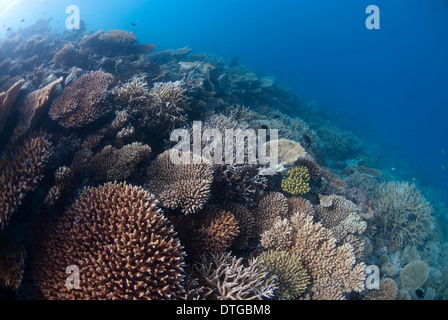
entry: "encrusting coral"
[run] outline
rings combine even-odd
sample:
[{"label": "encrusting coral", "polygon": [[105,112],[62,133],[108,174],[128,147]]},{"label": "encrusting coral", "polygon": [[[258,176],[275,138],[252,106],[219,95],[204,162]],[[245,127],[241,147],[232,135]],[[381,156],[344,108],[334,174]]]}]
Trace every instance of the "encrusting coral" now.
[{"label": "encrusting coral", "polygon": [[[184,253],[171,224],[162,214],[154,197],[141,188],[123,183],[108,183],[95,188],[86,188],[75,203],[53,224],[48,226],[37,245],[32,268],[38,289],[46,299],[177,299],[183,294],[183,279]],[[79,288],[71,290],[66,284],[67,275],[65,270],[70,266],[76,266],[79,270]]]},{"label": "encrusting coral", "polygon": [[[202,209],[210,197],[211,186],[213,181],[213,169],[211,164],[204,158],[188,153],[187,157],[189,161],[182,163],[174,163],[174,159],[178,158],[178,151],[174,149],[170,149],[158,155],[158,156],[148,168],[148,174],[149,178],[148,185],[149,190],[160,202],[161,206],[171,209],[179,209],[185,214],[189,214],[194,213]],[[184,152],[183,156],[187,155]]]},{"label": "encrusting coral", "polygon": [[216,300],[262,300],[272,298],[277,287],[274,276],[269,276],[260,259],[254,258],[249,261],[247,266],[243,265],[242,260],[230,255],[229,253],[219,253],[211,255],[202,255],[200,261],[194,265],[194,274],[197,278],[198,285],[203,287],[199,299]]},{"label": "encrusting coral", "polygon": [[262,253],[259,257],[262,261],[262,263],[266,268],[268,274],[276,276],[276,281],[278,285],[278,288],[275,292],[275,298],[281,300],[295,300],[305,293],[305,291],[311,280],[306,269],[302,264],[300,257],[297,256],[286,251],[278,251],[270,250]]},{"label": "encrusting coral", "polygon": [[21,144],[15,143],[11,146],[11,150],[5,156],[0,159],[0,226],[2,230],[9,222],[13,213],[16,211],[26,194],[36,189],[38,182],[42,179],[46,165],[52,153],[52,146],[49,135],[42,131],[33,134],[26,138]]},{"label": "encrusting coral", "polygon": [[96,71],[82,76],[74,81],[68,86],[62,92],[53,102],[50,108],[49,113],[51,119],[56,120],[62,127],[69,128],[75,128],[84,126],[97,119],[103,116],[109,111],[110,107],[108,103],[105,99],[110,85],[114,82],[114,77],[110,74],[100,71]]},{"label": "encrusting coral", "polygon": [[290,170],[288,174],[287,178],[283,179],[281,183],[282,189],[287,192],[294,195],[302,195],[311,190],[308,183],[310,179],[308,168],[305,166],[297,166]]}]

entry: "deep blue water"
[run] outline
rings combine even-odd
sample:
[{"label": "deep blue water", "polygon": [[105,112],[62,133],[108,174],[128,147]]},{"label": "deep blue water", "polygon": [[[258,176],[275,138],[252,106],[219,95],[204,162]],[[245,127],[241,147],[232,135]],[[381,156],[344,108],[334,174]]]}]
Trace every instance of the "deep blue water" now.
[{"label": "deep blue water", "polygon": [[[67,5],[77,5],[88,30],[119,28],[135,32],[142,43],[154,43],[161,49],[173,49],[190,46],[194,53],[209,52],[229,60],[235,55],[239,56],[240,63],[268,75],[274,75],[280,83],[291,86],[304,98],[318,100],[323,110],[362,137],[379,140],[391,158],[383,161],[394,166],[394,153],[405,157],[414,167],[420,182],[433,185],[445,192],[448,188],[448,129],[446,124],[448,111],[448,2],[444,0],[419,1],[415,0],[344,0],[278,0],[274,1],[256,0],[234,0],[218,1],[208,0],[98,1],[54,0],[20,1],[0,1],[0,37],[5,36],[7,27],[16,28],[30,24],[39,18],[53,18],[51,25],[57,30],[64,31]],[[365,27],[366,7],[372,4],[380,8],[380,30],[369,30]]]}]

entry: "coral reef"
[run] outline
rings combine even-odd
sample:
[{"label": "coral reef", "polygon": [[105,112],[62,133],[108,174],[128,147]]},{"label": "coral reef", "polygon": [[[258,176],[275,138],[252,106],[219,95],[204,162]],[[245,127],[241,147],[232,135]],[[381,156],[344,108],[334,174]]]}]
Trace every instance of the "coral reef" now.
[{"label": "coral reef", "polygon": [[114,148],[110,145],[105,146],[99,153],[94,156],[90,162],[90,166],[94,174],[100,176],[103,180],[110,181],[118,181],[125,180],[133,174],[137,167],[151,152],[151,148],[147,145],[137,142],[133,142],[132,144],[126,145],[119,149]]},{"label": "coral reef", "polygon": [[[157,201],[140,187],[119,183],[107,183],[99,187],[85,189],[76,202],[55,223],[48,226],[36,248],[33,270],[40,291],[46,299],[177,299],[183,294],[183,263],[184,254],[173,228],[157,207]],[[80,281],[79,289],[73,291],[65,285],[67,276],[65,269],[70,266],[78,266]]]},{"label": "coral reef", "polygon": [[109,111],[109,105],[105,100],[108,90],[114,79],[112,75],[101,71],[96,71],[80,77],[63,90],[62,94],[55,99],[50,107],[49,114],[53,120],[57,120],[60,125],[66,128],[71,128],[82,127],[103,116]]},{"label": "coral reef", "polygon": [[278,217],[283,217],[287,216],[288,212],[288,201],[286,197],[280,192],[270,192],[263,197],[255,208],[251,209],[252,214],[255,220],[255,224],[254,231],[256,236],[259,237],[262,233],[270,228]]},{"label": "coral reef", "polygon": [[258,257],[263,261],[262,263],[266,268],[268,274],[276,276],[276,281],[278,285],[278,288],[275,292],[275,297],[280,300],[295,300],[305,293],[307,287],[310,283],[310,277],[307,271],[303,265],[299,257],[286,251],[265,251]]},{"label": "coral reef", "polygon": [[228,253],[221,253],[207,256],[202,256],[200,261],[196,264],[194,274],[196,275],[198,284],[203,287],[201,299],[216,300],[260,300],[272,298],[277,287],[274,277],[268,276],[265,268],[261,260],[257,258],[251,259],[246,267],[242,264],[242,258],[238,259],[232,256]]},{"label": "coral reef", "polygon": [[2,132],[6,121],[11,114],[13,105],[18,95],[20,90],[26,81],[22,79],[14,83],[10,88],[3,92],[0,92],[0,133]]},{"label": "coral reef", "polygon": [[375,203],[376,208],[374,217],[377,229],[377,236],[384,240],[389,249],[393,251],[401,247],[405,244],[411,244],[415,245],[422,244],[433,227],[432,207],[425,199],[415,185],[405,182],[387,182],[378,187]]},{"label": "coral reef", "polygon": [[385,278],[381,280],[380,285],[378,289],[370,290],[368,291],[363,299],[366,300],[396,300],[398,292],[398,288],[396,283],[395,282],[395,281],[390,278]]},{"label": "coral reef", "polygon": [[174,149],[170,149],[157,156],[156,158],[148,169],[148,177],[149,175],[148,187],[151,193],[153,193],[160,202],[161,206],[171,209],[179,209],[185,214],[189,214],[194,213],[202,209],[209,199],[213,177],[213,169],[211,164],[204,158],[189,154],[187,155],[188,163],[183,163],[175,164],[174,159],[178,157],[178,151]]},{"label": "coral reef", "polygon": [[311,277],[311,291],[307,293],[305,298],[317,300],[333,300],[344,299],[344,293],[353,291],[360,292],[364,290],[365,272],[365,266],[363,262],[357,263],[351,244],[337,245],[336,240],[332,235],[331,231],[323,227],[322,224],[313,222],[313,217],[305,213],[296,213],[288,220],[285,219],[285,224],[290,226],[288,229],[290,233],[287,237],[291,238],[291,245],[285,249],[284,235],[270,232],[270,236],[269,241],[265,241],[263,233],[261,242],[264,247],[269,250],[278,250],[278,248],[295,254],[301,258],[304,266]]},{"label": "coral reef", "polygon": [[290,170],[288,174],[287,178],[283,179],[281,183],[281,186],[284,191],[294,195],[302,195],[310,191],[310,188],[308,182],[310,179],[308,168],[305,166],[297,166]]},{"label": "coral reef", "polygon": [[43,132],[39,132],[31,135],[24,140],[21,144],[15,143],[11,146],[11,150],[5,156],[0,159],[0,225],[2,229],[7,226],[12,215],[16,211],[26,194],[36,189],[38,182],[42,179],[46,165],[52,153],[52,144],[49,135]]}]

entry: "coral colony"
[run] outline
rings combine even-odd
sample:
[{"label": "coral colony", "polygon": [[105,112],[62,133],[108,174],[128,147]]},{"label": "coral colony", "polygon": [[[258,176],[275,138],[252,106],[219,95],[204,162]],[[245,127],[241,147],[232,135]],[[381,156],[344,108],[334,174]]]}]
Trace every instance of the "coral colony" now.
[{"label": "coral colony", "polygon": [[436,213],[443,212],[443,207],[415,184],[397,179],[392,173],[378,166],[362,149],[361,139],[323,118],[316,101],[306,101],[271,77],[257,75],[233,59],[230,64],[211,54],[193,53],[192,49],[156,50],[156,45],[139,43],[135,34],[123,30],[87,31],[80,27],[56,36],[50,29],[47,21],[38,21],[32,27],[11,33],[0,44],[0,299],[153,299],[200,300],[439,299],[448,299],[448,248]]}]

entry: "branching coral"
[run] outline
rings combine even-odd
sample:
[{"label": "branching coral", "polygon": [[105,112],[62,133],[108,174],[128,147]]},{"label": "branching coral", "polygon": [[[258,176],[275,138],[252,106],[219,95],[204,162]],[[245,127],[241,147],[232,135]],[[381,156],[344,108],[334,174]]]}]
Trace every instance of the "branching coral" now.
[{"label": "branching coral", "polygon": [[174,160],[178,155],[178,151],[174,149],[170,149],[158,155],[151,165],[148,169],[149,180],[148,185],[150,192],[154,194],[162,206],[171,209],[179,209],[186,214],[194,213],[202,209],[209,199],[211,187],[213,180],[213,169],[211,164],[205,159],[192,154],[189,163],[183,163],[175,164]]},{"label": "branching coral", "polygon": [[255,230],[255,220],[252,213],[248,209],[242,205],[237,203],[230,203],[225,205],[225,209],[231,212],[235,218],[238,224],[239,232],[238,236],[234,239],[233,244],[237,249],[242,249],[246,248],[248,244],[250,239],[255,237],[254,228]]},{"label": "branching coral", "polygon": [[203,210],[205,211],[193,215],[181,216],[174,216],[170,218],[173,224],[175,229],[178,233],[182,244],[190,260],[196,258],[202,254],[216,253],[223,252],[228,249],[239,232],[239,229],[237,221],[232,213],[226,210],[215,208],[212,208]]},{"label": "branching coral", "polygon": [[84,126],[106,114],[109,110],[109,106],[105,99],[108,93],[108,90],[114,79],[113,75],[100,71],[96,71],[89,74],[84,75],[77,79],[63,90],[62,94],[55,99],[50,107],[49,114],[53,120],[57,120],[60,125],[66,128],[74,128]]},{"label": "branching coral", "polygon": [[272,298],[277,287],[274,277],[268,275],[260,259],[256,258],[250,260],[247,266],[243,265],[242,260],[230,255],[230,253],[222,253],[218,254],[201,256],[201,260],[195,265],[195,273],[197,277],[199,285],[203,286],[202,293],[200,299],[217,300],[260,300]]},{"label": "branching coral", "polygon": [[310,188],[308,183],[310,179],[308,168],[304,166],[297,166],[290,170],[288,174],[287,178],[283,179],[281,183],[281,186],[283,190],[291,194],[298,195],[298,194],[302,195],[308,192]]},{"label": "branching coral", "polygon": [[[332,235],[331,231],[323,227],[321,223],[313,223],[313,217],[305,213],[296,213],[289,219],[284,219],[284,230],[288,230],[289,234],[287,238],[291,239],[290,245],[286,247],[283,234],[276,234],[267,230],[262,236],[262,245],[269,250],[285,250],[296,255],[302,259],[303,264],[310,275],[312,280],[311,290],[306,298],[317,300],[327,300],[344,299],[344,293],[353,291],[360,292],[364,290],[365,272],[365,267],[364,263],[356,263],[356,260],[353,247],[349,244],[337,245],[336,240]],[[265,236],[266,233],[270,235],[267,242]]]},{"label": "branching coral", "polygon": [[398,288],[397,285],[393,279],[389,278],[385,278],[381,280],[380,285],[378,289],[369,290],[363,299],[366,300],[396,300],[398,292]]},{"label": "branching coral", "polygon": [[60,198],[63,192],[67,190],[70,185],[71,173],[71,169],[67,167],[63,166],[57,169],[55,173],[55,183],[50,189],[44,201],[45,204],[50,207],[54,205]]},{"label": "branching coral", "polygon": [[[60,219],[46,229],[41,242],[37,245],[32,269],[38,288],[46,299],[175,299],[183,294],[183,278],[184,254],[172,226],[157,207],[157,200],[141,188],[122,183],[107,183],[99,187],[85,189],[74,204],[68,209]],[[68,276],[65,272],[68,266],[75,266],[79,268],[79,288],[71,288],[65,284]]]},{"label": "branching coral", "polygon": [[289,198],[288,201],[288,217],[294,216],[293,215],[298,212],[309,214],[309,215],[314,216],[315,214],[315,210],[313,204],[308,200],[302,197],[292,196],[294,197]]},{"label": "branching coral", "polygon": [[375,203],[376,208],[374,217],[377,229],[377,236],[385,241],[391,251],[399,248],[406,244],[418,245],[422,243],[427,237],[433,226],[432,208],[414,184],[403,182],[390,182],[380,185],[377,191]]},{"label": "branching coral", "polygon": [[27,193],[36,189],[38,182],[42,179],[46,165],[52,153],[52,144],[49,139],[49,135],[43,132],[39,132],[27,137],[22,144],[15,143],[5,157],[0,159],[0,225],[2,229],[7,225],[12,215],[16,210]]},{"label": "branching coral", "polygon": [[361,145],[361,142],[359,138],[351,132],[343,130],[335,126],[327,125],[328,126],[323,126],[318,129],[318,133],[323,142],[323,149],[327,155],[334,159],[342,160],[354,155],[356,151],[357,152]]},{"label": "branching coral", "polygon": [[311,280],[306,269],[302,264],[300,257],[297,256],[286,251],[276,251],[270,250],[262,253],[259,257],[262,261],[262,263],[266,268],[268,274],[276,276],[276,281],[278,285],[278,288],[275,292],[275,297],[280,300],[293,300],[298,298],[305,293],[305,291]]},{"label": "branching coral", "polygon": [[110,30],[106,33],[100,33],[98,39],[106,44],[111,46],[113,47],[124,48],[129,47],[136,42],[137,38],[135,34],[122,30]]},{"label": "branching coral", "polygon": [[108,145],[101,150],[98,154],[94,156],[90,163],[93,172],[98,175],[103,179],[107,181],[124,180],[133,174],[136,168],[142,161],[146,157],[151,153],[151,149],[148,145],[137,142],[125,146],[120,149],[116,149],[110,145]]},{"label": "branching coral", "polygon": [[72,43],[67,43],[57,52],[56,53],[54,57],[54,61],[56,65],[60,65],[73,66],[76,58],[77,58],[78,54],[78,53],[75,47]]}]

